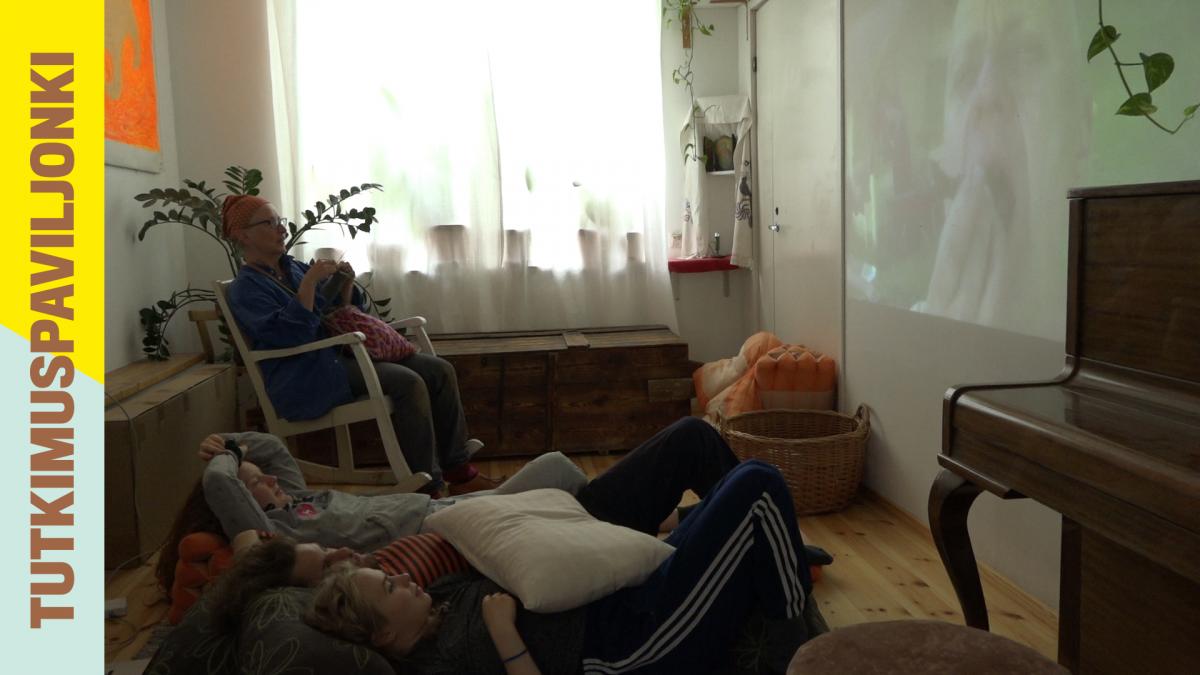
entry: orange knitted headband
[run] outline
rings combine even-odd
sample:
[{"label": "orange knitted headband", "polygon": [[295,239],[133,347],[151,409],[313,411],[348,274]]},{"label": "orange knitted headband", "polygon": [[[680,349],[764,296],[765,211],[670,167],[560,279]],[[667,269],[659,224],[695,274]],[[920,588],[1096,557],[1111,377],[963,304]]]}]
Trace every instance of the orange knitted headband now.
[{"label": "orange knitted headband", "polygon": [[222,208],[222,234],[227,239],[231,239],[236,232],[248,226],[250,217],[264,205],[268,204],[267,200],[255,195],[229,195],[225,198]]}]

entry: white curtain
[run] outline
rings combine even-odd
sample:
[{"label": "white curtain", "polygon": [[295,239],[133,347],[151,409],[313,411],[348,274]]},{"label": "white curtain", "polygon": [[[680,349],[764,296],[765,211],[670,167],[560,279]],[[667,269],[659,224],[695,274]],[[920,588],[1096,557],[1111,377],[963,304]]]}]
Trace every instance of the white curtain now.
[{"label": "white curtain", "polygon": [[384,192],[370,192],[353,206],[375,206],[381,223],[353,241],[338,231],[307,235],[301,256],[321,245],[341,247],[359,272],[373,270],[372,290],[392,300],[393,316],[426,315],[434,332],[484,331],[658,323],[676,325],[666,263],[659,10],[655,2],[619,0],[599,6],[580,0],[433,3],[404,0],[276,0],[273,27],[281,165],[292,196],[284,211],[296,216],[326,194],[363,182],[382,183]]}]

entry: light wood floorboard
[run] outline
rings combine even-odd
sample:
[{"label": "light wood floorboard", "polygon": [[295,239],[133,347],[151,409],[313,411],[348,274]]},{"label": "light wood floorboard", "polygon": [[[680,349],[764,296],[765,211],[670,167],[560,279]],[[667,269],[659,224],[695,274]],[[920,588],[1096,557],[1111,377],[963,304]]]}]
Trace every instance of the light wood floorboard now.
[{"label": "light wood floorboard", "polygon": [[[906,513],[869,492],[863,492],[845,512],[800,518],[800,528],[807,542],[823,547],[835,557],[835,563],[825,569],[813,592],[831,628],[867,621],[882,621],[911,618],[935,619],[962,624],[963,618],[954,591],[932,541],[928,528]],[[981,573],[992,631],[1029,646],[1052,660],[1057,660],[1057,613],[983,565]]]},{"label": "light wood floorboard", "polygon": [[[825,569],[813,592],[829,625],[834,628],[870,621],[923,618],[962,623],[962,616],[954,592],[934,547],[929,530],[916,519],[871,493],[863,493],[848,509],[838,513],[800,518],[800,527],[806,542],[820,546],[834,555],[835,563]],[[122,620],[108,620],[105,633],[107,661],[130,659],[140,651],[150,636],[150,628],[164,619],[167,607],[155,585],[152,559],[144,565],[115,573],[106,584],[106,598],[127,597],[130,613]],[[993,632],[1029,646],[1056,661],[1057,614],[990,569],[980,567]],[[578,455],[572,457],[588,475],[594,477],[619,460],[620,455]],[[524,460],[484,460],[477,463],[485,475],[510,476],[524,464]],[[337,486],[346,491],[368,491],[376,488],[352,486]],[[690,494],[683,503],[696,501]]]}]

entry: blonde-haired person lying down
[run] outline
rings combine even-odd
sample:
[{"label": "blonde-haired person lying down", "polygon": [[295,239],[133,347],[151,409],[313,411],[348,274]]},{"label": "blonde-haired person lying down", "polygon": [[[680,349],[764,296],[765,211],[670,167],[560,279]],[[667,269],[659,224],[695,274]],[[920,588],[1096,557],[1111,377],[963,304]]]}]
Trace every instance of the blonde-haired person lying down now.
[{"label": "blonde-haired person lying down", "polygon": [[370,645],[414,673],[622,673],[706,673],[724,664],[747,616],[754,610],[787,630],[772,630],[792,642],[781,652],[789,654],[807,638],[802,613],[812,583],[789,492],[777,468],[753,460],[736,466],[666,540],[677,549],[643,584],[621,590],[575,610],[550,614],[529,613],[490,579],[473,572],[443,576],[427,588],[405,575],[343,563],[334,566],[319,584],[305,620],[314,627],[357,643]]},{"label": "blonde-haired person lying down", "polygon": [[223,631],[234,631],[244,610],[257,595],[267,589],[288,586],[315,586],[332,566],[342,565],[379,570],[390,576],[404,575],[426,585],[443,576],[467,571],[470,563],[439,535],[430,533],[405,536],[376,551],[364,554],[345,548],[330,549],[315,543],[298,543],[289,537],[249,530],[236,535],[232,542],[236,563],[218,578],[208,599],[209,611],[214,623]]}]

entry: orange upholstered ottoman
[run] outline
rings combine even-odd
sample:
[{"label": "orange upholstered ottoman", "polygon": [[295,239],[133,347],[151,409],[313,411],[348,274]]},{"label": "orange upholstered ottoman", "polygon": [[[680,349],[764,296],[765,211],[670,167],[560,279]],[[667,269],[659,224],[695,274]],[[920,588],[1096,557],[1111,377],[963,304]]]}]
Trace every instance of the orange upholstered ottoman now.
[{"label": "orange upholstered ottoman", "polygon": [[1068,671],[1030,648],[989,632],[949,623],[921,619],[860,624],[834,630],[810,641],[797,650],[789,665],[787,675],[960,675],[968,672],[974,675],[1068,675]]}]

